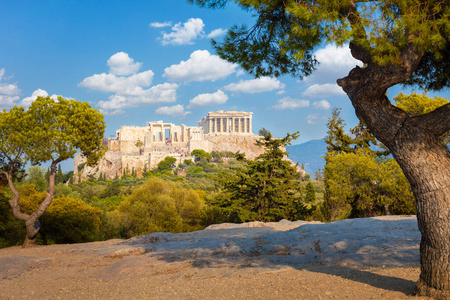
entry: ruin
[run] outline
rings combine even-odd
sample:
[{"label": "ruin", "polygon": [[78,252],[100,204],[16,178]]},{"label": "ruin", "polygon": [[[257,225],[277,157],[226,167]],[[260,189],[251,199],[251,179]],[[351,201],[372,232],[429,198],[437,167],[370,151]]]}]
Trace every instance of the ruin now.
[{"label": "ruin", "polygon": [[80,171],[77,167],[85,161],[79,154],[75,159],[74,166],[75,178],[83,180],[92,175],[97,179],[101,172],[106,179],[112,179],[125,173],[130,173],[134,170],[139,173],[156,167],[158,163],[168,156],[176,158],[178,164],[189,158],[192,151],[198,148],[207,152],[216,151],[229,151],[246,153],[247,157],[252,159],[262,153],[264,150],[254,145],[259,136],[252,133],[252,112],[234,111],[220,111],[210,112],[198,122],[198,126],[177,125],[160,121],[148,122],[146,127],[130,126],[123,126],[115,132],[117,136],[103,140],[107,150],[105,156],[96,167],[85,167]]}]

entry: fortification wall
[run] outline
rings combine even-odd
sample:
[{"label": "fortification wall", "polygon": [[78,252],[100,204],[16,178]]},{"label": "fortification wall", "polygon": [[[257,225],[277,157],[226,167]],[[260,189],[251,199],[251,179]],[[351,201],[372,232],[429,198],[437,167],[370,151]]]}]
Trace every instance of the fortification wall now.
[{"label": "fortification wall", "polygon": [[264,149],[255,145],[257,140],[261,139],[262,137],[255,135],[248,136],[228,135],[208,135],[204,137],[207,141],[211,142],[212,146],[210,151],[230,151],[235,152],[246,153],[246,157],[250,159],[254,159],[255,158],[264,152]]}]

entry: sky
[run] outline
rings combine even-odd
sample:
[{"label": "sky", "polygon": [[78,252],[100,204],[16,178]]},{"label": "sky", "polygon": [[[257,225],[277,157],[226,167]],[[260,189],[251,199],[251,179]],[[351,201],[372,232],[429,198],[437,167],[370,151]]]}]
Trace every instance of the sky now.
[{"label": "sky", "polygon": [[[278,137],[284,137],[287,133],[300,132],[300,136],[293,145],[324,137],[327,131],[326,124],[333,107],[341,107],[341,116],[350,128],[358,123],[349,99],[336,84],[336,79],[346,76],[353,67],[362,63],[353,59],[347,47],[338,48],[333,45],[325,45],[314,52],[320,64],[315,73],[301,81],[297,77],[283,76],[278,78],[264,77],[256,79],[242,70],[239,66],[220,59],[211,44],[211,39],[222,41],[228,28],[234,25],[253,25],[252,15],[231,4],[222,9],[213,10],[196,6],[184,0],[162,0],[128,1],[124,0],[92,1],[86,0],[70,1],[44,0],[38,1],[0,0],[0,109],[9,109],[15,105],[27,107],[37,96],[61,96],[87,102],[103,113],[106,126],[105,137],[115,136],[116,130],[125,125],[145,126],[147,122],[160,120],[178,125],[196,126],[198,121],[210,111],[222,110],[253,111],[253,133],[264,127]],[[409,94],[411,90],[395,86],[387,92],[391,98],[401,92]],[[450,97],[450,90],[438,93],[429,92],[430,96]]]}]

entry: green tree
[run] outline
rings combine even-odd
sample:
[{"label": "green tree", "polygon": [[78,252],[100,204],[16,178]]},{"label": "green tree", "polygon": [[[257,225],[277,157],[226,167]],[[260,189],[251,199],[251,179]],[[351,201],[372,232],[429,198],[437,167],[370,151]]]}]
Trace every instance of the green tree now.
[{"label": "green tree", "polygon": [[61,168],[61,165],[58,165],[57,172],[55,176],[55,184],[64,183],[64,175]]},{"label": "green tree", "polygon": [[265,152],[253,160],[247,160],[243,154],[237,154],[237,159],[244,164],[244,168],[237,170],[235,174],[230,174],[222,173],[218,180],[223,186],[223,190],[226,195],[223,203],[217,203],[223,207],[233,207],[238,213],[242,215],[241,220],[246,221],[253,218],[262,221],[278,221],[284,218],[297,218],[290,215],[292,207],[300,201],[300,189],[296,167],[291,166],[290,162],[283,159],[287,152],[282,150],[298,137],[298,132],[293,134],[288,133],[286,137],[279,139],[272,138],[270,133],[263,139],[257,142],[258,146],[264,148]]},{"label": "green tree", "polygon": [[41,192],[46,190],[48,185],[48,182],[45,177],[46,169],[40,166],[32,166],[27,169],[27,176],[24,182],[30,184],[34,184],[37,191]]},{"label": "green tree", "polygon": [[265,137],[271,132],[263,127],[258,131],[258,135],[261,136]]},{"label": "green tree", "polygon": [[205,151],[200,149],[196,149],[191,152],[191,156],[195,157],[198,160],[204,159],[208,161],[211,159],[212,159],[212,155]]},{"label": "green tree", "polygon": [[[412,93],[408,95],[401,93],[394,97],[393,98],[396,106],[400,108],[406,112],[411,116],[419,116],[424,114],[429,113],[438,108],[449,103],[449,99],[435,96],[434,98],[429,97],[427,91],[424,91],[422,94]],[[445,145],[450,143],[450,131],[440,137]]]},{"label": "green tree", "polygon": [[172,167],[176,161],[176,158],[167,156],[167,157],[164,158],[164,160],[158,163],[158,169],[161,171],[167,170],[171,170]]},{"label": "green tree", "polygon": [[313,184],[311,183],[313,182],[308,182],[305,189],[306,189],[305,202],[312,203],[314,203],[316,200],[316,192]]},{"label": "green tree", "polygon": [[128,237],[156,232],[183,232],[201,229],[201,225],[202,209],[204,204],[203,199],[204,193],[190,189],[186,189],[176,182],[164,181],[157,178],[153,178],[148,180],[141,186],[133,190],[131,195],[127,196],[124,201],[120,203],[116,210],[108,213],[110,231],[119,236]]},{"label": "green tree", "polygon": [[[326,220],[333,221],[350,217],[363,217],[388,214],[392,211],[401,214],[408,214],[415,213],[414,202],[411,189],[398,165],[392,159],[384,157],[388,152],[380,150],[372,151],[371,146],[379,144],[362,123],[349,130],[355,137],[345,134],[343,127],[345,123],[341,118],[338,110],[334,110],[332,116],[327,124],[329,129],[326,141],[328,145],[327,149],[324,181],[325,185],[325,200],[322,207],[322,213]],[[345,144],[345,147],[335,146]]]},{"label": "green tree", "polygon": [[[41,226],[38,220],[44,213],[52,201],[55,191],[55,179],[57,172],[57,167],[60,162],[74,157],[78,149],[87,158],[89,166],[96,163],[103,154],[103,148],[101,143],[105,126],[103,121],[103,117],[97,110],[91,109],[88,103],[65,99],[61,97],[56,101],[48,97],[38,97],[27,110],[16,106],[8,111],[4,110],[0,115],[0,153],[6,158],[8,169],[1,172],[7,178],[9,187],[14,196],[9,201],[15,217],[25,222],[27,231],[24,246],[33,245]],[[18,165],[23,165],[28,162],[34,165],[50,161],[50,171],[48,189],[45,198],[31,214],[22,212],[18,202],[20,195],[13,182],[13,175]]]},{"label": "green tree", "polygon": [[[450,130],[450,103],[419,116],[413,116],[393,105],[386,95],[389,88],[398,84],[416,85],[422,88],[437,90],[450,87],[450,25],[450,2],[441,0],[385,0],[376,2],[340,0],[233,0],[243,8],[253,13],[256,24],[250,28],[236,26],[229,30],[223,44],[214,43],[220,57],[236,63],[255,76],[290,74],[299,77],[311,74],[317,62],[312,52],[319,46],[328,43],[343,45],[348,43],[353,57],[363,62],[365,67],[356,67],[345,77],[337,80],[338,84],[349,97],[360,120],[380,142],[388,148],[402,169],[411,185],[418,206],[417,217],[422,236],[421,247],[421,275],[416,288],[417,295],[430,295],[445,298],[450,297],[450,230],[450,209],[446,203],[450,197],[450,151],[442,144],[440,137]],[[223,7],[227,0],[188,0],[202,6]]]}]

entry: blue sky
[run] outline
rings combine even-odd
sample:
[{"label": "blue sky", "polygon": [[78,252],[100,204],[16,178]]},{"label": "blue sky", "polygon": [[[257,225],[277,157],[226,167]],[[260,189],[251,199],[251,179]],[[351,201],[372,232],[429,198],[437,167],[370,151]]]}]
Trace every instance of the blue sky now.
[{"label": "blue sky", "polygon": [[[208,111],[223,110],[253,111],[253,133],[264,127],[280,137],[290,132],[300,131],[300,137],[295,144],[323,137],[326,133],[326,123],[331,114],[331,107],[342,107],[342,116],[350,127],[356,124],[357,120],[349,100],[335,82],[337,78],[345,76],[358,62],[352,59],[347,48],[337,48],[331,45],[317,50],[316,55],[321,64],[315,74],[302,81],[289,77],[255,79],[244,73],[240,67],[224,61],[217,57],[211,45],[211,37],[221,41],[227,29],[236,24],[253,25],[251,15],[230,4],[224,9],[214,10],[197,7],[184,0],[110,1],[14,1],[0,0],[0,109],[8,109],[15,105],[27,105],[38,95],[57,95],[87,102],[105,114],[106,136],[115,135],[115,131],[123,125],[145,126],[146,122],[160,120],[177,124],[195,125]],[[396,87],[388,91],[390,97],[411,91]],[[429,94],[449,97],[448,91]]]}]

